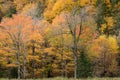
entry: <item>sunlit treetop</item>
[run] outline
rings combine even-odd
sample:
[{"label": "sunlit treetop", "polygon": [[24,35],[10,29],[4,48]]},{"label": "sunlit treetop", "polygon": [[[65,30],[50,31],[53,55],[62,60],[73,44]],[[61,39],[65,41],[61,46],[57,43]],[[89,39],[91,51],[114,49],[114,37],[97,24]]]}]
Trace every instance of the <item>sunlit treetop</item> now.
[{"label": "sunlit treetop", "polygon": [[58,15],[62,12],[66,11],[70,12],[74,3],[74,1],[72,0],[58,0],[54,3],[52,2],[48,4],[48,5],[44,13],[44,16],[46,20],[51,21],[54,17],[55,19],[56,15]]},{"label": "sunlit treetop", "polygon": [[27,4],[22,10],[21,14],[23,15],[30,16],[33,18],[37,17],[38,13],[36,12],[38,12],[37,9],[37,4],[36,4],[30,3],[32,4]]},{"label": "sunlit treetop", "polygon": [[32,18],[29,16],[25,16],[27,17],[20,15],[22,14],[16,14],[18,15],[13,15],[13,17],[11,18],[4,18],[1,23],[0,26],[3,26],[3,31],[7,33],[4,34],[10,34],[16,37],[13,38],[16,38],[16,41],[19,35],[17,34],[20,34],[21,38],[21,40],[27,40],[27,38],[31,31],[31,27],[34,25],[32,24],[33,22]]},{"label": "sunlit treetop", "polygon": [[77,3],[82,7],[86,6],[87,5],[95,5],[96,4],[96,0],[78,0]]},{"label": "sunlit treetop", "polygon": [[102,36],[98,36],[100,37],[92,42],[94,43],[90,45],[92,46],[89,47],[91,47],[88,53],[90,52],[91,54],[89,55],[99,57],[104,51],[106,55],[107,54],[117,54],[118,52],[118,48],[119,48],[116,38],[114,36],[110,36],[108,37],[105,35],[100,35]]},{"label": "sunlit treetop", "polygon": [[104,32],[104,30],[110,30],[114,28],[115,19],[114,21],[113,17],[107,17],[106,16],[105,21],[107,23],[101,24],[101,31]]}]

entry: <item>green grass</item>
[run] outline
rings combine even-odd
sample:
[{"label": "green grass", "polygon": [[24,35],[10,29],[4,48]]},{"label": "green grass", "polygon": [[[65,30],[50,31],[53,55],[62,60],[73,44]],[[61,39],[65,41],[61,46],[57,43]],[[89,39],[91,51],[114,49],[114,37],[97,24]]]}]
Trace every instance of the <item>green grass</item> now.
[{"label": "green grass", "polygon": [[[120,78],[88,78],[86,79],[76,79],[79,80],[120,80]],[[37,80],[75,80],[72,78],[67,78],[55,77],[57,78],[52,78],[40,79],[34,79]],[[1,78],[0,80],[7,80],[9,79]],[[18,80],[16,79],[10,79],[13,80]],[[31,79],[26,79],[29,80],[33,80]],[[22,80],[22,79],[21,78],[21,80]]]}]

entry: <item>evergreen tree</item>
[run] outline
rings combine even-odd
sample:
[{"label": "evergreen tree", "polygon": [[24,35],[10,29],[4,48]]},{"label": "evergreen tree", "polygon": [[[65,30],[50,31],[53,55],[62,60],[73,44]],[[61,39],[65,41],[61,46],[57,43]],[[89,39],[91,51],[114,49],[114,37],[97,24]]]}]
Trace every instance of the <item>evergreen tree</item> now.
[{"label": "evergreen tree", "polygon": [[16,14],[17,11],[16,11],[15,7],[13,7],[11,6],[6,12],[5,16],[8,17],[12,17],[13,14]]},{"label": "evergreen tree", "polygon": [[77,78],[83,78],[92,77],[92,72],[93,70],[92,65],[90,60],[87,56],[87,53],[86,55],[83,51],[80,55],[80,56],[78,60],[78,67],[77,74]]}]

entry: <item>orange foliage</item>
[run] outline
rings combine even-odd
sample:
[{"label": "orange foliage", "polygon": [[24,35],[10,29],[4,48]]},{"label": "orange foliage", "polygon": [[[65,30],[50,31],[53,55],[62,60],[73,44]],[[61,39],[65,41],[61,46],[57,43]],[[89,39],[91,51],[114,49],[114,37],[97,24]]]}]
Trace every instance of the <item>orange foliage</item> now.
[{"label": "orange foliage", "polygon": [[1,23],[0,26],[3,26],[4,27],[3,31],[4,29],[5,34],[9,35],[9,37],[13,38],[14,36],[14,40],[17,40],[19,35],[20,37],[21,35],[21,40],[27,40],[28,39],[28,35],[29,35],[31,31],[31,27],[34,25],[32,25],[32,21],[31,17],[27,16],[25,17],[19,14],[15,15],[13,15],[13,18],[4,18]]}]

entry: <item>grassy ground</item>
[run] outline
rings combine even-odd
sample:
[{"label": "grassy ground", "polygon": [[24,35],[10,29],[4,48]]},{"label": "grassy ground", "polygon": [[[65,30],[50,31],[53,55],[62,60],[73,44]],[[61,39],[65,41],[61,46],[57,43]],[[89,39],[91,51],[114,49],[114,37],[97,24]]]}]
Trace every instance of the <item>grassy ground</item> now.
[{"label": "grassy ground", "polygon": [[[80,80],[120,80],[120,78],[89,78],[87,79],[77,79]],[[54,78],[44,79],[34,79],[37,80],[73,80],[75,79],[69,78],[70,79],[66,78],[63,78],[58,77]],[[0,80],[7,80],[9,79],[1,78]],[[10,79],[13,80],[18,80],[16,79]],[[29,80],[33,80],[31,79],[26,79]],[[21,80],[22,80],[22,79],[21,78]]]}]

